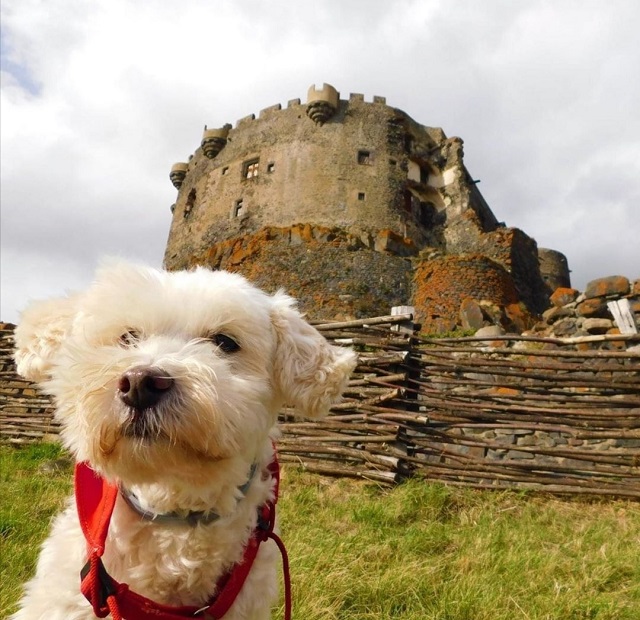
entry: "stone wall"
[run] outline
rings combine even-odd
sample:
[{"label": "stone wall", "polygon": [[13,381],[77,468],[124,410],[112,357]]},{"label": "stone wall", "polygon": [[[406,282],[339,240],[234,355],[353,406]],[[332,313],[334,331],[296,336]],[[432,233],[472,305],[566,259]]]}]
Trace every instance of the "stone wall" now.
[{"label": "stone wall", "polygon": [[513,277],[501,264],[481,254],[462,254],[458,255],[439,255],[415,261],[413,301],[416,309],[416,321],[421,324],[423,333],[435,334],[453,331],[460,328],[476,331],[486,323],[500,325],[509,331],[520,331],[534,323],[533,315],[520,303]]},{"label": "stone wall", "polygon": [[[561,279],[563,283],[569,282],[568,267],[565,277],[561,278],[556,272],[558,271],[559,258],[551,265],[547,265],[548,269],[556,269],[552,274],[541,270],[541,261],[536,241],[519,229],[502,226],[488,232],[482,231],[477,215],[471,210],[447,224],[446,233],[446,251],[451,254],[460,254],[471,253],[484,255],[500,263],[512,277],[518,296],[518,300],[524,303],[531,313],[539,314],[547,308],[549,295],[555,290],[545,280],[545,276],[551,282]],[[561,253],[555,252],[556,257],[561,257]]]},{"label": "stone wall", "polygon": [[59,431],[59,426],[53,419],[53,406],[48,396],[42,394],[34,384],[21,378],[16,372],[13,356],[13,332],[16,327],[12,323],[0,323],[0,437],[11,442],[19,442],[50,437],[54,439]]},{"label": "stone wall", "polygon": [[265,290],[273,292],[282,286],[274,274],[286,273],[286,292],[298,300],[300,309],[313,319],[334,320],[385,315],[393,305],[403,305],[411,293],[411,263],[403,257],[415,253],[415,246],[408,240],[389,231],[381,231],[375,236],[349,234],[338,228],[328,228],[306,224],[282,228],[268,227],[258,233],[224,241],[193,257],[193,263],[240,273]]}]

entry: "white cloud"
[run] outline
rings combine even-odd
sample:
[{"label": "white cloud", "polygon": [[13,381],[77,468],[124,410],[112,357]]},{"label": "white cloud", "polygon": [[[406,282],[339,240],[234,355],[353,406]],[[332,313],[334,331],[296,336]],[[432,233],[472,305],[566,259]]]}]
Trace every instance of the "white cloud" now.
[{"label": "white cloud", "polygon": [[640,85],[635,77],[640,58],[634,26],[640,17],[640,5],[630,0],[597,1],[557,0],[513,1],[376,0],[299,2],[276,0],[154,2],[58,0],[4,0],[2,4],[3,65],[1,96],[2,184],[2,319],[15,320],[27,297],[39,297],[86,283],[101,254],[120,254],[160,264],[170,221],[169,207],[176,195],[167,177],[172,162],[184,160],[198,145],[202,125],[220,126],[278,102],[304,96],[310,83],[331,82],[346,98],[350,91],[382,96],[423,124],[437,126],[465,140],[466,163],[499,220],[523,229],[542,245],[567,253],[578,287],[593,278],[613,273],[640,276],[639,224],[634,213],[640,191],[640,119],[636,111]]}]

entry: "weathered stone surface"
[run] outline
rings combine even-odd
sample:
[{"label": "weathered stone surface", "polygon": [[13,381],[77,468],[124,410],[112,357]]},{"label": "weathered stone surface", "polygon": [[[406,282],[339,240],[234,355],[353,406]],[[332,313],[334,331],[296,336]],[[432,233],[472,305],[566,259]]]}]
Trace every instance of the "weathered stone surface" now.
[{"label": "weathered stone surface", "polygon": [[576,312],[578,316],[600,318],[610,318],[610,314],[605,300],[599,297],[594,298],[590,298],[578,304],[576,308]]},{"label": "weathered stone surface", "polygon": [[472,299],[479,305],[484,313],[488,313],[488,306],[493,305],[503,309],[499,319],[505,330],[516,331],[515,320],[525,323],[534,324],[534,317],[523,307],[518,306],[518,294],[513,279],[502,265],[482,255],[470,255],[462,254],[455,256],[438,256],[414,261],[413,299],[419,321],[426,332],[435,332],[435,323],[443,319],[453,319],[455,324],[459,324],[461,303],[466,299]]},{"label": "weathered stone surface", "polygon": [[495,325],[491,325],[479,328],[474,335],[481,338],[490,337],[501,336],[505,334],[505,330],[501,326]]},{"label": "weathered stone surface", "polygon": [[534,318],[524,305],[523,303],[514,303],[508,304],[504,307],[504,312],[508,320],[507,324],[512,332],[521,333],[533,324]]},{"label": "weathered stone surface", "polygon": [[534,459],[535,455],[532,452],[515,450],[509,450],[506,455],[506,459],[515,459],[519,460],[523,459],[527,460]]},{"label": "weathered stone surface", "polygon": [[609,277],[601,278],[591,281],[588,283],[584,293],[587,299],[616,295],[620,296],[628,294],[630,290],[630,282],[625,276],[610,276]]},{"label": "weathered stone surface", "polygon": [[465,298],[462,302],[460,308],[460,319],[463,329],[470,330],[477,330],[484,326],[484,319],[482,310],[478,303],[469,298]]},{"label": "weathered stone surface", "polygon": [[562,318],[569,317],[574,315],[574,311],[570,308],[560,307],[553,306],[544,312],[541,318],[548,323],[551,324]]},{"label": "weathered stone surface", "polygon": [[392,300],[392,305],[404,305],[410,294],[410,277],[411,265],[404,259],[396,255],[387,256],[366,246],[362,239],[342,230],[302,224],[287,228],[268,227],[255,234],[226,240],[213,245],[204,253],[194,256],[192,265],[204,265],[214,269],[224,269],[240,273],[262,288],[272,291],[279,287],[274,274],[287,273],[287,292],[299,300],[301,309],[314,318],[331,319],[372,316],[387,314],[390,309],[388,302]]},{"label": "weathered stone surface", "polygon": [[613,327],[613,323],[610,319],[594,318],[585,318],[582,324],[582,329],[583,329],[591,334],[603,334]]},{"label": "weathered stone surface", "polygon": [[410,239],[398,234],[391,230],[381,230],[376,237],[374,245],[374,250],[381,252],[387,252],[399,256],[412,256],[417,254],[417,248],[414,242]]},{"label": "weathered stone surface", "polygon": [[570,318],[562,319],[554,324],[552,333],[556,336],[561,337],[571,336],[576,334],[578,328],[574,319]]},{"label": "weathered stone surface", "polygon": [[550,302],[557,307],[564,306],[570,303],[575,301],[580,293],[578,290],[572,288],[560,287],[553,292],[550,298]]}]

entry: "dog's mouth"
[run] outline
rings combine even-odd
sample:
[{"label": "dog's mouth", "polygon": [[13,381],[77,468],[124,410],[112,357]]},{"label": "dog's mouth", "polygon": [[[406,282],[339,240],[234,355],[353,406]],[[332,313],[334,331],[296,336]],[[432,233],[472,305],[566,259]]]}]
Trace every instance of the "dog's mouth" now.
[{"label": "dog's mouth", "polygon": [[140,410],[133,408],[128,408],[128,416],[122,427],[122,436],[133,439],[152,440],[166,439],[167,437],[158,421],[158,412],[154,409],[148,409]]}]

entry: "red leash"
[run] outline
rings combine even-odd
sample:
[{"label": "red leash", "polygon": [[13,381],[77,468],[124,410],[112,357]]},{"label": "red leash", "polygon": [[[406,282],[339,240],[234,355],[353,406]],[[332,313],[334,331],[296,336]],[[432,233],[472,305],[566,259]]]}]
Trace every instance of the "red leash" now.
[{"label": "red leash", "polygon": [[170,606],[157,603],[130,590],[127,584],[117,582],[108,574],[101,559],[103,554],[110,521],[118,493],[118,486],[109,484],[91,469],[87,462],[77,464],[75,470],[75,496],[80,523],[88,545],[89,559],[81,572],[81,591],[90,603],[97,618],[104,618],[111,614],[113,620],[180,620],[197,617],[221,620],[232,605],[246,580],[259,549],[260,544],[269,538],[273,540],[282,554],[285,596],[285,620],[291,620],[291,589],[288,556],[282,540],[273,530],[275,523],[275,505],[278,496],[279,480],[279,467],[275,453],[268,469],[275,481],[275,499],[266,503],[259,509],[258,524],[246,546],[243,559],[218,581],[215,595],[204,607],[188,606]]}]

